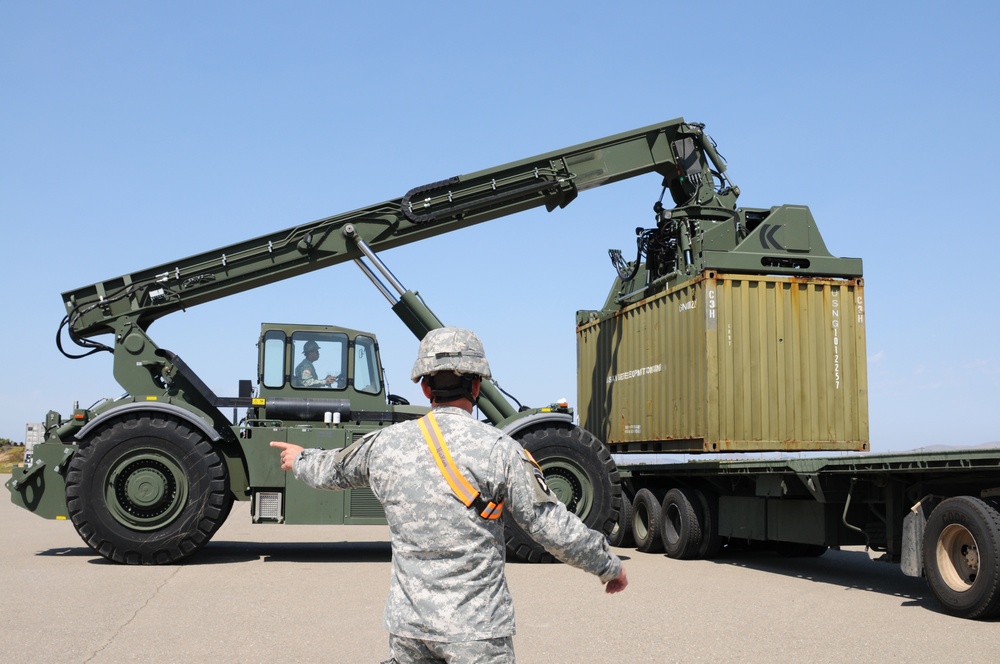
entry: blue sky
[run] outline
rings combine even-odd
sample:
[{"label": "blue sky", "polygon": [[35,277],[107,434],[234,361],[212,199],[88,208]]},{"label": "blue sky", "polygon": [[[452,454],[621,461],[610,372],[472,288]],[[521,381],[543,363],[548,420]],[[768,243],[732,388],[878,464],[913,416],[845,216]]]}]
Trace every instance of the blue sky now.
[{"label": "blue sky", "polygon": [[[992,2],[521,3],[56,2],[0,4],[0,203],[4,323],[0,328],[0,437],[23,441],[25,423],[119,394],[108,353],[69,361],[54,346],[64,291],[304,222],[397,197],[419,185],[680,116],[707,124],[748,207],[808,204],[832,254],[863,257],[867,298],[871,443],[875,452],[1000,441],[997,261],[1000,215],[993,208],[1000,140],[996,111],[1000,79],[996,46],[1000,9]],[[529,212],[386,252],[383,257],[404,284],[420,292],[443,321],[480,332],[501,387],[533,406],[575,396],[574,312],[601,306],[614,274],[605,250],[633,248],[633,228],[650,224],[659,178],[649,176],[586,192],[566,210]],[[169,316],[149,330],[159,344],[182,355],[218,394],[235,394],[238,379],[253,377],[261,321],[338,324],[378,333],[392,391],[422,402],[407,376],[417,344],[354,265],[342,265]]]}]

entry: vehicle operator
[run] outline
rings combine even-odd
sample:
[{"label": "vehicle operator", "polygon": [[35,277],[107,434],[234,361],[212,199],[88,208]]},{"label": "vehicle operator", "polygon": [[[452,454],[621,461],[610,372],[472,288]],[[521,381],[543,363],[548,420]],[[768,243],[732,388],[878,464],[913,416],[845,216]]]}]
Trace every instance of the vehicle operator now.
[{"label": "vehicle operator", "polygon": [[389,633],[391,662],[456,662],[481,664],[514,662],[512,637],[515,631],[512,601],[505,577],[504,512],[556,558],[598,576],[609,593],[621,592],[628,584],[625,570],[603,535],[590,529],[553,496],[538,466],[518,442],[471,415],[483,380],[492,378],[480,339],[469,330],[447,327],[429,332],[421,343],[411,377],[420,384],[433,409],[425,416],[370,433],[342,450],[323,451],[281,442],[271,442],[280,452],[281,467],[315,488],[342,489],[369,486],[384,507],[392,540],[392,578],[383,620]]},{"label": "vehicle operator", "polygon": [[328,375],[323,379],[319,378],[313,363],[318,360],[320,353],[320,349],[318,344],[315,340],[310,340],[305,343],[303,350],[305,357],[296,367],[294,372],[294,376],[298,385],[302,387],[325,387],[335,383],[336,379],[333,375]]}]

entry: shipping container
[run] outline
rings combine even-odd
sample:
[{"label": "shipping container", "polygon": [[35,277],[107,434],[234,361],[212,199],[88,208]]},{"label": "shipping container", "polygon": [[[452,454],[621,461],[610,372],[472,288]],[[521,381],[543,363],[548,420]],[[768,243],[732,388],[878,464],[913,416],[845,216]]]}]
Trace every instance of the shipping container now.
[{"label": "shipping container", "polygon": [[736,275],[707,270],[696,278],[606,315],[593,311],[578,328],[578,406],[581,425],[618,452],[701,452],[839,450],[868,451],[869,445],[863,279]]}]

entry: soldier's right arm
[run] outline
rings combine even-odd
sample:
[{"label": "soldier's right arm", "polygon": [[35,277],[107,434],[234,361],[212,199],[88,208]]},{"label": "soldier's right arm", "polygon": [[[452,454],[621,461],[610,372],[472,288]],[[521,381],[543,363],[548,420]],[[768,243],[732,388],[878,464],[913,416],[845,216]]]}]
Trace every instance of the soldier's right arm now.
[{"label": "soldier's right arm", "polygon": [[293,471],[296,478],[315,488],[336,490],[362,487],[367,486],[369,481],[368,456],[372,444],[380,432],[372,432],[345,448],[338,450],[305,449],[294,460]]}]

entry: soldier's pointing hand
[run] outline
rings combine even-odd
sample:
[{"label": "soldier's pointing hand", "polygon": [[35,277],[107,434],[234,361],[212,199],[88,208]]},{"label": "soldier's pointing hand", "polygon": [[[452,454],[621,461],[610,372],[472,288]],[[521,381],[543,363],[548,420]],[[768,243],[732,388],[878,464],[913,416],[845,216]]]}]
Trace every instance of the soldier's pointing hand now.
[{"label": "soldier's pointing hand", "polygon": [[270,441],[270,447],[280,448],[280,465],[282,470],[287,471],[292,470],[294,461],[297,456],[304,448],[300,446],[279,441]]}]

